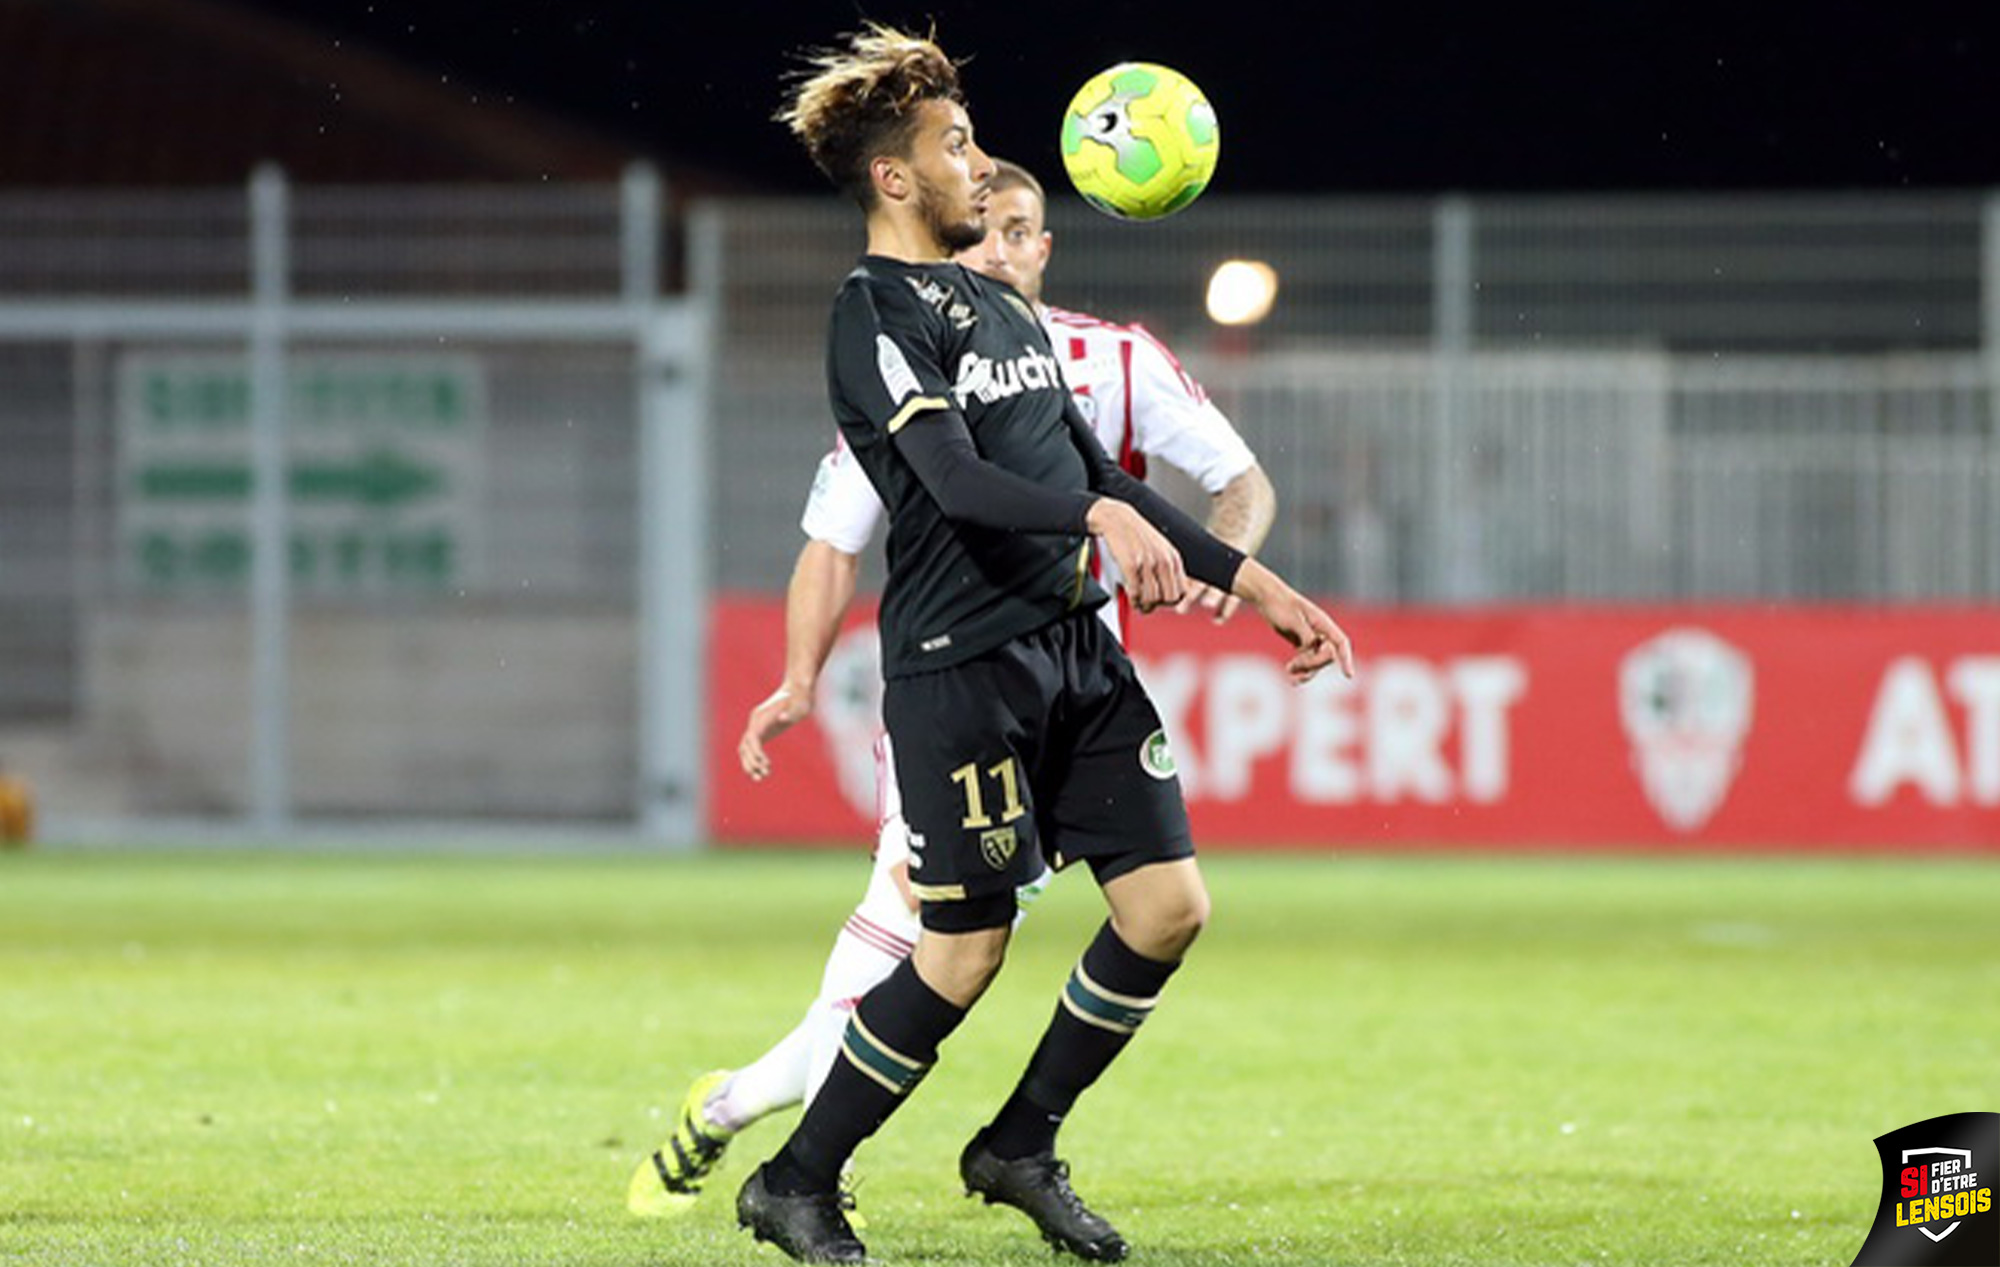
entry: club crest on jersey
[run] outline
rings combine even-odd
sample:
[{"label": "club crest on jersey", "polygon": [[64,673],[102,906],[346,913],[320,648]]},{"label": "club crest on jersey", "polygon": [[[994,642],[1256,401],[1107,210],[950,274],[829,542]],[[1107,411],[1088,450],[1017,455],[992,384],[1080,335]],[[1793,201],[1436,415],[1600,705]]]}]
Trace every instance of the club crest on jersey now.
[{"label": "club crest on jersey", "polygon": [[1164,731],[1156,729],[1143,742],[1140,749],[1140,763],[1145,772],[1154,779],[1163,781],[1174,777],[1177,772],[1177,766]]},{"label": "club crest on jersey", "polygon": [[1008,360],[997,361],[969,350],[959,361],[953,392],[962,408],[973,398],[987,404],[1028,391],[1064,387],[1059,362],[1048,354],[1030,349]]},{"label": "club crest on jersey", "polygon": [[935,279],[910,277],[906,279],[920,298],[946,318],[955,329],[963,330],[968,329],[978,321],[977,313],[950,288]]},{"label": "club crest on jersey", "polygon": [[1015,854],[1018,844],[1018,837],[1015,827],[1004,826],[982,832],[978,840],[982,856],[992,870],[1003,870]]}]

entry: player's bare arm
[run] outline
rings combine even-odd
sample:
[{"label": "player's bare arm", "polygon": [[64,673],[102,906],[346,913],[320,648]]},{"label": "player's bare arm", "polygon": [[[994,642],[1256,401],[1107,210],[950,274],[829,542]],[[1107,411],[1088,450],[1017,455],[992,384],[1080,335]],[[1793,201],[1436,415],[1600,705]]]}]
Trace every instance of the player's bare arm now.
[{"label": "player's bare arm", "polygon": [[768,776],[772,765],[765,744],[810,716],[817,679],[838,635],[840,624],[855,594],[860,558],[819,540],[809,540],[800,552],[786,596],[786,667],[780,687],[751,710],[737,750],[743,771],[757,781]]},{"label": "player's bare arm", "polygon": [[[1297,649],[1287,664],[1287,672],[1297,684],[1309,680],[1330,664],[1337,664],[1348,678],[1353,674],[1352,650],[1346,634],[1324,611],[1294,590],[1270,569],[1215,538],[1168,500],[1113,463],[1073,406],[1067,414],[1073,439],[1092,471],[1092,485],[1111,504],[1101,512],[1093,505],[1093,514],[1102,516],[1104,524],[1122,532],[1133,531],[1124,520],[1126,510],[1150,523],[1166,540],[1166,548],[1182,554],[1185,574],[1229,591],[1255,606],[1276,631]],[[1155,547],[1141,534],[1134,534],[1125,547],[1140,552]],[[1135,604],[1143,591],[1133,587]],[[1156,585],[1169,574],[1156,573]],[[1127,564],[1113,549],[1122,569]],[[1156,588],[1149,592],[1157,599],[1161,591]]]},{"label": "player's bare arm", "polygon": [[[1254,555],[1261,547],[1275,521],[1276,492],[1260,465],[1252,465],[1234,478],[1212,497],[1206,527],[1211,535],[1247,555]],[[1198,607],[1213,614],[1216,624],[1226,623],[1241,605],[1241,598],[1212,586],[1196,581],[1175,607],[1183,615]]]},{"label": "player's bare arm", "polygon": [[1343,676],[1351,679],[1355,673],[1351,640],[1323,609],[1290,587],[1283,579],[1255,559],[1245,559],[1232,585],[1232,592],[1256,608],[1278,634],[1298,649],[1287,664],[1287,672],[1295,683],[1304,684],[1329,665],[1337,665]]},{"label": "player's bare arm", "polygon": [[1130,504],[1107,496],[1094,501],[1085,519],[1088,530],[1102,541],[1120,570],[1134,607],[1142,612],[1179,601],[1187,590],[1188,580],[1180,553],[1161,531]]}]

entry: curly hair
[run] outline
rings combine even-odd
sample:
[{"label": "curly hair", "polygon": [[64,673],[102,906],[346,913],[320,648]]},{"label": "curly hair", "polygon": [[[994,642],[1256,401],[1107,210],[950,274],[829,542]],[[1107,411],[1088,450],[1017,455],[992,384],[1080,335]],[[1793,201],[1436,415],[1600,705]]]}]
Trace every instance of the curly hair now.
[{"label": "curly hair", "polygon": [[802,143],[814,164],[832,183],[869,211],[876,200],[868,165],[880,154],[908,157],[918,107],[930,100],[962,102],[957,65],[928,37],[916,37],[886,25],[872,22],[846,37],[846,47],[810,51],[786,101],[774,117]]}]

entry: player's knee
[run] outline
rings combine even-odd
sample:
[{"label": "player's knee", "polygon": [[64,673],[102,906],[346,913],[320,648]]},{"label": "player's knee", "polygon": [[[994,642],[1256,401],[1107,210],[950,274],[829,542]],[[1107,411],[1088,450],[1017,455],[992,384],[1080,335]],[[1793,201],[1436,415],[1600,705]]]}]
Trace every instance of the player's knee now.
[{"label": "player's knee", "polygon": [[1177,895],[1175,900],[1169,903],[1162,916],[1161,938],[1175,949],[1174,958],[1184,953],[1195,941],[1206,926],[1212,911],[1211,901],[1205,889],[1198,887]]},{"label": "player's knee", "polygon": [[971,1007],[997,975],[1004,958],[1008,931],[1005,927],[964,934],[942,934],[929,931],[919,942],[913,958],[919,976],[933,991],[959,1007]]},{"label": "player's knee", "polygon": [[1188,929],[1188,935],[1191,940],[1205,928],[1212,914],[1212,902],[1205,888],[1196,890],[1189,901],[1186,918]]},{"label": "player's knee", "polygon": [[1163,961],[1175,961],[1184,956],[1206,926],[1211,913],[1211,902],[1205,889],[1198,885],[1158,895],[1140,911],[1129,913],[1127,918],[1116,921],[1119,935],[1133,951],[1145,957]]},{"label": "player's knee", "polygon": [[960,1006],[971,1006],[997,974],[1004,959],[1016,904],[1012,889],[970,898],[939,902],[925,901],[922,906],[923,935],[918,941],[914,959],[920,976],[934,991]]}]

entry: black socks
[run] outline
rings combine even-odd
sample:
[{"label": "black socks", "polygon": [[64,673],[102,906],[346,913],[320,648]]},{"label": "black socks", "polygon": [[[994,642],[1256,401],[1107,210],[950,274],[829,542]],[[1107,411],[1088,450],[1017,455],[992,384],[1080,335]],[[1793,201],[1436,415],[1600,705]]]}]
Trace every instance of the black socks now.
[{"label": "black socks", "polygon": [[989,1129],[988,1146],[1003,1161],[1052,1151],[1057,1130],[1079,1095],[1103,1073],[1151,1011],[1178,962],[1165,963],[1140,956],[1118,939],[1107,921],[1083,955],[1066,984],[1057,1009],[1019,1084]]},{"label": "black socks", "polygon": [[935,1063],[938,1047],[963,1019],[967,1012],[935,993],[917,974],[912,960],[906,958],[889,976],[861,999],[847,1028],[840,1055],[784,1149],[766,1165],[766,1183],[776,1196],[835,1190],[841,1168],[857,1146],[880,1127]]}]

